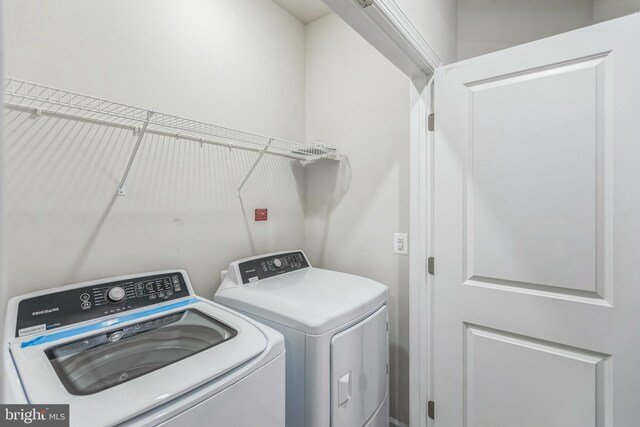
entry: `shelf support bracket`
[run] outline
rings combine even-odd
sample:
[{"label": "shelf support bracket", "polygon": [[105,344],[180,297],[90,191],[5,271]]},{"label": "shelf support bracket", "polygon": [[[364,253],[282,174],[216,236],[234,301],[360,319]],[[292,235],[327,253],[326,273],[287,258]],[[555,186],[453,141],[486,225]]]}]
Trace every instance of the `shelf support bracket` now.
[{"label": "shelf support bracket", "polygon": [[269,139],[268,143],[264,147],[260,152],[258,157],[255,161],[245,177],[239,186],[236,193],[236,198],[240,198],[241,191],[247,181],[271,145],[274,139]]},{"label": "shelf support bracket", "polygon": [[146,119],[141,128],[140,128],[133,134],[137,134],[137,140],[128,162],[125,170],[120,182],[118,186],[117,193],[118,196],[125,196],[126,192],[124,186],[131,169],[133,163],[138,151],[145,133],[147,129],[149,122],[154,113],[153,111],[147,111],[147,115]]}]

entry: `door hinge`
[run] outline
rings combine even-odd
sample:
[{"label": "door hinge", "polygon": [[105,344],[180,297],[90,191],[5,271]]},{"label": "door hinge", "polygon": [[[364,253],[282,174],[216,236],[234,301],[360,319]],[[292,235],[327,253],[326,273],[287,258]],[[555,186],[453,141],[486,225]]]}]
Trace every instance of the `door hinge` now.
[{"label": "door hinge", "polygon": [[360,5],[362,8],[366,8],[372,5],[373,4],[373,0],[356,0]]},{"label": "door hinge", "polygon": [[428,401],[427,406],[427,414],[430,419],[435,420],[435,405],[434,401]]},{"label": "door hinge", "polygon": [[427,267],[427,271],[429,275],[434,275],[434,263],[435,265],[434,257],[430,257],[428,258]]},{"label": "door hinge", "polygon": [[434,124],[435,117],[433,112],[428,115],[427,125],[428,127],[428,131],[434,131],[435,122]]}]

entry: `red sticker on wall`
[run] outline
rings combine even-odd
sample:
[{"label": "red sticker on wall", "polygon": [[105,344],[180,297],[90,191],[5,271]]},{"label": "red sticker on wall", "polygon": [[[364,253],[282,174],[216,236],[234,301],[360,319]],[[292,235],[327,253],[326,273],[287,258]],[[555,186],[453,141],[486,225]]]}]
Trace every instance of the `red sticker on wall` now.
[{"label": "red sticker on wall", "polygon": [[267,221],[268,217],[268,209],[255,209],[255,221]]}]

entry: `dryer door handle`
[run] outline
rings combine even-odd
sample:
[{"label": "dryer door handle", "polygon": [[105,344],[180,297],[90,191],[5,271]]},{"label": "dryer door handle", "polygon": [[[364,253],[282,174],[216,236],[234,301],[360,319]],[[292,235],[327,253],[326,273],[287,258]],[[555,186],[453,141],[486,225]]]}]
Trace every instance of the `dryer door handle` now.
[{"label": "dryer door handle", "polygon": [[352,391],[351,380],[352,372],[348,370],[348,372],[338,379],[338,407],[343,407],[351,399],[352,395]]}]

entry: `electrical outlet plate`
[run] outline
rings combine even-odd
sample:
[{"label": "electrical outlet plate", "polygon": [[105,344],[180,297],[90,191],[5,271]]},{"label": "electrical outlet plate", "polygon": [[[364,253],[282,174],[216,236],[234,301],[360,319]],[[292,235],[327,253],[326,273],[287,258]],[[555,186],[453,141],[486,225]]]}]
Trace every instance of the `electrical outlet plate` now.
[{"label": "electrical outlet plate", "polygon": [[394,233],[393,244],[395,254],[406,255],[408,254],[408,233]]}]

